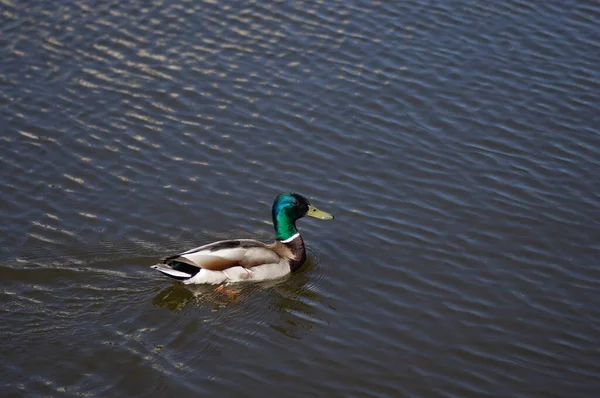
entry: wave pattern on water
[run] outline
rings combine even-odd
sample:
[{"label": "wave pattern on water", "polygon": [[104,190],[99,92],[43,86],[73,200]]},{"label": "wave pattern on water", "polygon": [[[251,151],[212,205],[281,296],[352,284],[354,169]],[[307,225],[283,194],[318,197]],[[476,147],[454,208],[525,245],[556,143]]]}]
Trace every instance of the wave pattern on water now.
[{"label": "wave pattern on water", "polygon": [[[150,3],[67,1],[2,2],[0,34],[0,185],[0,243],[2,364],[0,381],[7,393],[49,395],[230,395],[393,396],[593,396],[600,387],[600,357],[595,343],[600,332],[598,247],[600,203],[600,150],[599,6],[597,2],[465,1],[319,1],[309,2],[155,1]],[[186,288],[151,273],[148,267],[161,256],[230,236],[271,239],[271,199],[283,190],[296,190],[337,217],[331,223],[303,220],[298,223],[309,248],[309,262],[301,272],[278,282],[235,287],[239,298],[231,300],[206,287]]]}]

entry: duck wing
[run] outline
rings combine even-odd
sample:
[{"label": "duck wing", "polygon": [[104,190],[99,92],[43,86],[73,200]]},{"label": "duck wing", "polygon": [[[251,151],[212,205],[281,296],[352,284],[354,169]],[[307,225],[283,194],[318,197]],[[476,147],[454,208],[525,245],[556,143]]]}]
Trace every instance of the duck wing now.
[{"label": "duck wing", "polygon": [[168,257],[163,260],[163,264],[169,264],[173,262],[184,263],[198,268],[216,271],[221,271],[231,267],[240,266],[246,268],[250,268],[264,264],[277,263],[281,261],[281,257],[262,242],[250,239],[235,239],[221,241],[202,246]]}]

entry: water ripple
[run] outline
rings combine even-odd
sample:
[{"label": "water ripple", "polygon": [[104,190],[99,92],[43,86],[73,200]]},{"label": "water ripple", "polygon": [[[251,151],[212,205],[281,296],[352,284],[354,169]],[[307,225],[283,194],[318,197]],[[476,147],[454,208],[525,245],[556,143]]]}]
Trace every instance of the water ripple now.
[{"label": "water ripple", "polygon": [[[600,183],[595,173],[599,166],[598,3],[592,2],[534,4],[530,1],[486,2],[262,2],[200,1],[102,4],[86,0],[23,4],[3,0],[0,46],[1,192],[0,258],[3,355],[2,379],[9,394],[131,395],[280,395],[449,396],[593,396],[599,387],[597,341],[600,313],[596,308],[600,275],[596,268]],[[302,220],[298,224],[309,247],[307,267],[279,282],[237,287],[238,300],[230,300],[205,287],[187,288],[154,275],[147,269],[158,257],[219,239],[237,236],[272,240],[270,207],[273,196],[288,189],[303,193],[318,206],[337,215],[332,223]]]}]

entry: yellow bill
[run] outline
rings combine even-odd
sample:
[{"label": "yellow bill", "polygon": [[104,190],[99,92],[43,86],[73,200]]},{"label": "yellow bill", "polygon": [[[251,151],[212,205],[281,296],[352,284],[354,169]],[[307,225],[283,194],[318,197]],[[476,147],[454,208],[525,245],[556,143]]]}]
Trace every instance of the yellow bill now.
[{"label": "yellow bill", "polygon": [[320,219],[327,220],[334,219],[334,216],[326,212],[322,211],[311,205],[309,205],[309,208],[306,214],[308,216]]}]

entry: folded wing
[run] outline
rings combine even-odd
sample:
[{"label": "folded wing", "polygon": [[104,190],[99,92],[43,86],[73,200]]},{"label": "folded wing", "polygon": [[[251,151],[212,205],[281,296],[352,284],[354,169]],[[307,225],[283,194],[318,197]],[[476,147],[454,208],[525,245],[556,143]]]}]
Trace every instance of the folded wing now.
[{"label": "folded wing", "polygon": [[168,264],[174,262],[185,263],[199,268],[216,271],[221,271],[231,267],[240,266],[246,268],[250,268],[265,264],[278,263],[281,259],[275,252],[271,250],[263,243],[255,240],[247,239],[237,239],[216,242],[193,249],[165,259],[163,263]]}]

